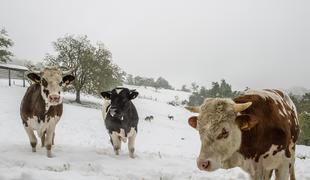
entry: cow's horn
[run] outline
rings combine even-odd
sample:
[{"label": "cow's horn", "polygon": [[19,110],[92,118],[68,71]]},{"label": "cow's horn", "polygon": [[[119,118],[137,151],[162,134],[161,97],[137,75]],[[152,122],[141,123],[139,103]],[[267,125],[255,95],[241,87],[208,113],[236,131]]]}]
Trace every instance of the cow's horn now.
[{"label": "cow's horn", "polygon": [[72,68],[66,71],[63,71],[63,75],[67,75],[72,74],[72,73],[74,70],[74,68]]},{"label": "cow's horn", "polygon": [[252,102],[249,102],[245,103],[240,103],[234,104],[234,111],[236,112],[240,112],[245,110],[251,106],[252,104]]},{"label": "cow's horn", "polygon": [[41,72],[41,71],[36,70],[32,67],[28,69],[30,70],[29,71],[36,74],[40,74]]},{"label": "cow's horn", "polygon": [[196,113],[200,113],[200,107],[198,106],[189,106],[185,107],[186,109],[192,112]]}]

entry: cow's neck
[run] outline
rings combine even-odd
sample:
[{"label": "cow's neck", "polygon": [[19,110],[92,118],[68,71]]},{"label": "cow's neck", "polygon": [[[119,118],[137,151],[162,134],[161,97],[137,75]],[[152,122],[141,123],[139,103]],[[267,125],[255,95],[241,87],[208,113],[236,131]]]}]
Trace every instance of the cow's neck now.
[{"label": "cow's neck", "polygon": [[229,169],[233,168],[238,167],[242,168],[243,170],[251,174],[253,170],[255,163],[256,162],[252,159],[249,159],[247,158],[239,152],[237,151],[228,159],[222,163],[222,168],[225,169]]}]

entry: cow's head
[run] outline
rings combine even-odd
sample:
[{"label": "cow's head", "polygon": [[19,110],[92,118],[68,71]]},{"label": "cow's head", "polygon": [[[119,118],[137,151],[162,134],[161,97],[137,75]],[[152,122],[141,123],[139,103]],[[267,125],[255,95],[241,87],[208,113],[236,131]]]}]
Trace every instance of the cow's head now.
[{"label": "cow's head", "polygon": [[240,148],[241,142],[241,131],[248,130],[257,124],[249,118],[238,118],[240,114],[239,112],[243,111],[250,107],[252,103],[251,102],[239,104],[237,104],[230,99],[211,98],[213,99],[206,99],[202,105],[198,107],[187,107],[187,109],[200,115],[191,117],[188,121],[189,125],[199,131],[201,142],[201,147],[199,156],[197,159],[197,165],[200,170],[209,171],[213,171],[222,167],[223,167],[223,162],[228,159]]},{"label": "cow's head", "polygon": [[136,98],[137,97],[139,93],[135,90],[130,90],[126,88],[116,88],[111,91],[109,91],[101,92],[102,97],[107,100],[111,100],[111,104],[109,112],[112,117],[114,117],[122,119],[124,115],[125,112],[127,112],[130,105],[129,105],[131,100]]},{"label": "cow's head", "polygon": [[56,67],[47,67],[40,71],[34,71],[32,70],[28,75],[27,73],[27,77],[35,83],[37,83],[41,85],[41,94],[46,103],[52,106],[54,106],[62,103],[62,99],[61,95],[62,89],[63,87],[68,85],[75,79],[74,76],[70,75],[70,71],[62,71],[60,68]]}]

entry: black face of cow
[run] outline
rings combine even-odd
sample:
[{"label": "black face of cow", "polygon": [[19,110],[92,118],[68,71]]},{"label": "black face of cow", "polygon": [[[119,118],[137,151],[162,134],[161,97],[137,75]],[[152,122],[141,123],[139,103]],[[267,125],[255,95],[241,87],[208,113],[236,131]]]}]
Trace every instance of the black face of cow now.
[{"label": "black face of cow", "polygon": [[102,97],[108,100],[111,100],[111,106],[109,112],[112,117],[122,118],[123,117],[125,112],[127,112],[127,111],[130,106],[129,107],[129,102],[133,99],[134,99],[138,96],[138,92],[137,92],[134,90],[130,90],[126,88],[117,88],[110,91],[106,91],[101,93]]}]

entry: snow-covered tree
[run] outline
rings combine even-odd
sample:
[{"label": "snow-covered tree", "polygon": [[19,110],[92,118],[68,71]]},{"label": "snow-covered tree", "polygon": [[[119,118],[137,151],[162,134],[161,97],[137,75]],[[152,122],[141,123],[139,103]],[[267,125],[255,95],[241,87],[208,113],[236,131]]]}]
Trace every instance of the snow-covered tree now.
[{"label": "snow-covered tree", "polygon": [[6,63],[6,62],[11,60],[11,58],[13,55],[14,54],[7,49],[12,46],[13,46],[13,41],[9,38],[6,30],[5,29],[1,29],[3,30],[0,30],[0,62],[2,62]]}]

